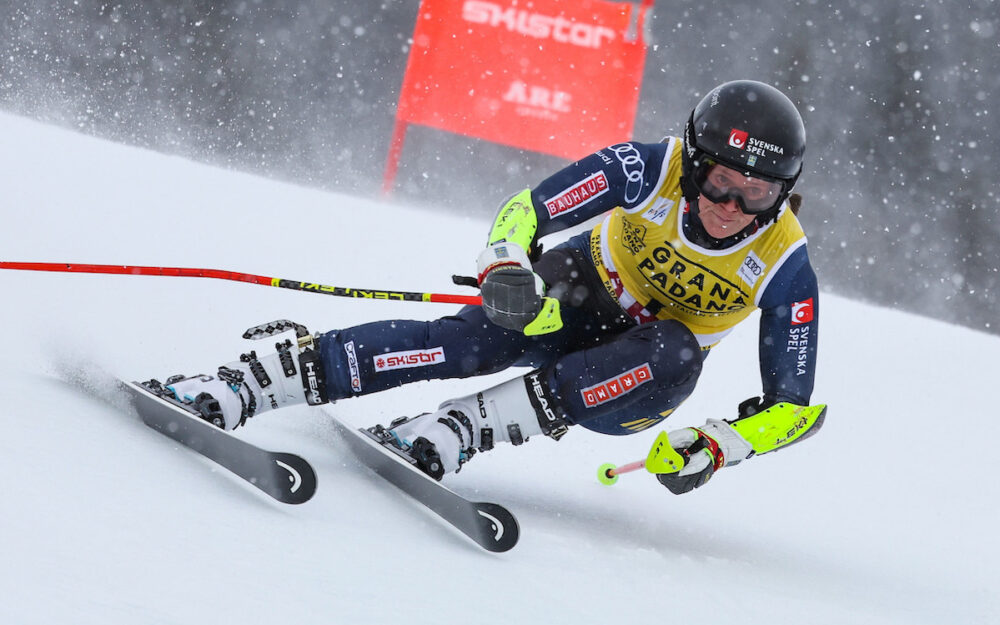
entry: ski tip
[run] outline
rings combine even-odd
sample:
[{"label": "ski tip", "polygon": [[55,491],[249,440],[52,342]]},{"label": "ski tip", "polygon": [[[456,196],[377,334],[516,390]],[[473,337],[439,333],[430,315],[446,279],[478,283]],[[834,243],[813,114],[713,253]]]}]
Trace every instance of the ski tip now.
[{"label": "ski tip", "polygon": [[480,533],[478,543],[485,549],[492,552],[504,552],[510,550],[517,544],[519,537],[519,525],[515,517],[505,508],[497,504],[485,502],[475,502],[475,506]]},{"label": "ski tip", "polygon": [[279,452],[272,452],[272,459],[275,465],[274,469],[276,476],[274,492],[269,493],[272,497],[288,504],[301,504],[310,500],[317,490],[317,476],[312,466],[300,456]]}]

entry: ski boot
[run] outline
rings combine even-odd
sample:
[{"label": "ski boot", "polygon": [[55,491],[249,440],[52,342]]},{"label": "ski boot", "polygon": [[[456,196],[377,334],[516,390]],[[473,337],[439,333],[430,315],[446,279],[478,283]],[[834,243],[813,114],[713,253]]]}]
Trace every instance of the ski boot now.
[{"label": "ski boot", "polygon": [[541,373],[536,371],[522,377],[518,377],[476,394],[446,401],[434,412],[394,420],[388,427],[378,425],[368,430],[385,446],[395,451],[435,480],[441,480],[445,473],[456,472],[479,451],[483,452],[492,449],[495,443],[504,442],[520,445],[533,436],[544,434],[558,440],[566,431],[568,423],[557,415],[556,404],[546,385],[541,380]]},{"label": "ski boot", "polygon": [[232,430],[256,414],[283,407],[299,404],[320,405],[328,402],[321,360],[312,335],[302,326],[286,320],[280,320],[251,328],[244,333],[243,338],[257,340],[272,337],[294,329],[297,341],[286,339],[275,344],[276,352],[259,358],[255,350],[241,355],[239,360],[219,367],[217,375],[172,376],[162,383],[155,379],[142,383],[147,390],[180,406],[195,415],[223,429]]}]

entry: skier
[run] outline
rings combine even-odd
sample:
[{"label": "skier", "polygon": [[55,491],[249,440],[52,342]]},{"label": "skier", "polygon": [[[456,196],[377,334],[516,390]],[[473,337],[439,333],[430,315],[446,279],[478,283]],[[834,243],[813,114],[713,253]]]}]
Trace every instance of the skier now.
[{"label": "skier", "polygon": [[[483,304],[434,321],[382,321],[311,335],[299,326],[298,341],[279,343],[275,353],[263,356],[251,352],[222,367],[215,376],[174,377],[151,385],[187,404],[204,418],[228,430],[265,411],[296,404],[315,405],[393,388],[414,381],[490,374],[514,366],[534,367],[531,372],[468,396],[447,400],[432,412],[371,428],[383,441],[413,457],[418,467],[436,479],[458,470],[475,454],[504,441],[518,445],[540,434],[559,440],[573,424],[609,435],[631,434],[658,425],[693,392],[709,350],[756,309],[761,309],[759,355],[763,395],[741,402],[732,421],[709,419],[704,425],[673,430],[667,437],[685,461],[682,470],[657,477],[670,491],[680,494],[703,485],[721,468],[798,441],[818,431],[823,418],[799,418],[813,391],[817,352],[818,290],[801,226],[790,208],[790,193],[803,167],[805,128],[795,105],[777,89],[759,82],[739,80],[717,86],[694,107],[681,138],[671,136],[656,144],[625,142],[590,155],[502,203],[477,264]],[[538,239],[605,213],[602,224],[543,253]],[[257,331],[269,336],[283,327],[260,327]],[[782,432],[767,440],[756,432]]]}]

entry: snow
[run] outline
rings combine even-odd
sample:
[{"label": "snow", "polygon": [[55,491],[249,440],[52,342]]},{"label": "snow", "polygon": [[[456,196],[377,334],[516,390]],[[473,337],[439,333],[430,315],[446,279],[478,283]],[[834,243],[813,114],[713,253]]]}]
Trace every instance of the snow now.
[{"label": "snow", "polygon": [[[251,348],[239,335],[256,323],[287,317],[320,331],[381,318],[432,318],[455,309],[447,305],[351,300],[209,279],[0,271],[0,326],[6,329],[0,379],[0,470],[5,477],[0,518],[0,623],[546,623],[711,622],[780,625],[995,623],[1000,617],[997,523],[1000,426],[991,403],[1000,338],[824,294],[819,376],[814,401],[831,405],[822,433],[798,446],[727,469],[696,493],[674,497],[647,474],[628,473],[612,488],[597,483],[596,467],[605,461],[621,464],[643,457],[658,430],[616,439],[576,429],[558,443],[546,439],[481,455],[446,484],[466,496],[505,504],[518,516],[523,534],[517,548],[503,555],[484,552],[358,465],[328,422],[336,418],[360,427],[435,407],[443,399],[511,377],[514,371],[484,379],[424,383],[318,409],[294,408],[257,418],[236,433],[267,448],[300,454],[313,462],[320,481],[316,496],[303,506],[282,506],[216,466],[60,380],[63,371],[93,365],[135,380],[212,369]],[[468,273],[487,226],[482,220],[296,187],[78,135],[2,114],[0,260],[221,268],[341,286],[452,292],[451,273]],[[671,429],[731,415],[738,401],[758,392],[755,321],[750,321],[717,348],[692,399],[667,422]]]}]

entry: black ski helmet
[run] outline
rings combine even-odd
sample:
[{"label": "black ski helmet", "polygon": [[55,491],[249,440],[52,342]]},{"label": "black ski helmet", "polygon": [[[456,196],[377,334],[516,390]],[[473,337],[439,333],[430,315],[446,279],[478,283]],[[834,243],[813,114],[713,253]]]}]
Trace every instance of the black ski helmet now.
[{"label": "black ski helmet", "polygon": [[788,97],[772,86],[757,81],[739,80],[719,85],[706,95],[693,110],[685,127],[682,172],[682,188],[687,201],[694,202],[698,197],[702,176],[710,165],[719,163],[753,177],[782,183],[782,190],[772,209],[762,215],[764,222],[774,217],[787,197],[801,172],[806,140],[805,128],[798,110]]}]

